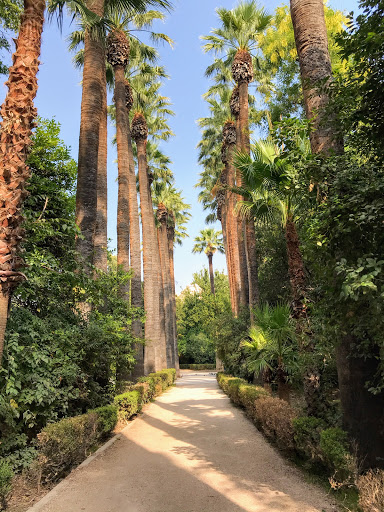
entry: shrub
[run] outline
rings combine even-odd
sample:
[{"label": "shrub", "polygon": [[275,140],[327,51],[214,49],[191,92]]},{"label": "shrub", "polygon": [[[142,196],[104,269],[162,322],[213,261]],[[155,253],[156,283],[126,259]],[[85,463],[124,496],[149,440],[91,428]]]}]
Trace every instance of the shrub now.
[{"label": "shrub", "polygon": [[176,370],[174,369],[165,369],[155,373],[162,379],[163,385],[163,390],[167,389],[170,386],[174,383],[176,376]]},{"label": "shrub", "polygon": [[180,369],[203,370],[215,370],[216,368],[216,364],[181,364],[180,367]]},{"label": "shrub", "polygon": [[114,398],[114,404],[118,409],[118,413],[119,419],[124,421],[128,421],[132,416],[140,412],[142,404],[141,400],[141,396],[140,392],[136,390],[132,390],[122,394],[118,395]]},{"label": "shrub", "polygon": [[359,505],[364,512],[382,512],[384,509],[384,471],[377,469],[368,471],[365,475],[360,476],[357,480],[356,484],[359,491]]},{"label": "shrub", "polygon": [[141,382],[139,382],[132,386],[132,390],[137,390],[140,394],[141,399],[140,397],[142,403],[147,403],[151,398],[151,392],[149,383],[145,381]]},{"label": "shrub", "polygon": [[241,383],[238,388],[238,396],[240,404],[246,409],[247,415],[253,419],[255,416],[255,401],[263,396],[269,396],[269,393],[261,387],[244,383]]},{"label": "shrub", "polygon": [[11,490],[11,482],[13,477],[13,473],[11,468],[5,460],[0,460],[0,508],[5,510],[7,503],[7,498]]},{"label": "shrub", "polygon": [[116,425],[118,417],[118,410],[116,405],[109,405],[97,408],[88,412],[91,414],[93,413],[97,415],[97,420],[98,422],[97,427],[97,431],[101,437],[107,436],[108,434],[112,432]]},{"label": "shrub", "polygon": [[276,442],[279,447],[285,450],[293,450],[294,446],[294,437],[293,420],[295,416],[295,412],[292,408],[286,401],[270,396],[263,396],[255,401],[255,423],[261,428],[265,435]]},{"label": "shrub", "polygon": [[357,472],[357,465],[355,457],[350,453],[348,440],[346,432],[339,428],[328,428],[320,432],[320,448],[323,460],[327,467],[333,474],[330,480],[332,487],[337,488],[347,484],[351,484],[354,482]]},{"label": "shrub", "polygon": [[325,426],[323,420],[313,417],[301,417],[293,419],[294,435],[295,445],[297,451],[301,456],[310,460],[317,460],[321,459],[319,443],[320,445],[320,432]]},{"label": "shrub", "polygon": [[148,381],[150,385],[152,392],[152,397],[155,397],[161,394],[163,390],[163,379],[156,373],[152,373],[148,375]]},{"label": "shrub", "polygon": [[60,421],[46,426],[37,437],[40,454],[39,459],[43,478],[46,482],[56,480],[64,476],[75,466],[81,463],[87,456],[90,450],[95,444],[98,437],[97,429],[98,423],[98,417],[97,413],[89,413],[79,416],[60,420]]}]

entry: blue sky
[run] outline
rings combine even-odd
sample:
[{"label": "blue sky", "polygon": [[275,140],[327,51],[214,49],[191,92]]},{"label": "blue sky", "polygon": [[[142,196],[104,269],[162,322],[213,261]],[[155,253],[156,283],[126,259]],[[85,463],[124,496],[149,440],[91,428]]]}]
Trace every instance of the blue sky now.
[{"label": "blue sky", "polygon": [[[188,226],[189,238],[185,240],[184,245],[175,249],[175,272],[177,292],[191,282],[192,274],[208,264],[205,255],[192,255],[193,238],[205,227],[204,221],[205,215],[197,199],[198,191],[194,187],[201,170],[197,164],[197,153],[196,148],[200,135],[195,121],[208,113],[201,96],[207,89],[210,83],[204,77],[205,68],[209,65],[213,56],[203,54],[199,37],[209,33],[212,28],[217,26],[215,11],[216,6],[231,8],[236,4],[233,0],[174,0],[175,9],[161,25],[156,26],[155,30],[167,33],[176,42],[173,50],[167,47],[160,47],[161,61],[171,78],[165,82],[162,93],[171,99],[176,115],[169,121],[176,136],[161,146],[165,153],[171,157],[177,188],[182,189],[186,202],[192,205],[192,217]],[[81,74],[73,67],[70,54],[67,49],[66,37],[71,29],[67,20],[61,34],[54,20],[44,28],[39,81],[39,88],[36,100],[36,105],[40,116],[49,118],[54,117],[61,123],[62,137],[67,145],[71,147],[73,157],[77,159],[81,96]],[[111,248],[116,246],[117,165],[113,162],[116,158],[115,150],[110,143],[109,147],[108,182],[109,215],[108,224],[108,235],[111,240]],[[340,9],[346,12],[357,9],[357,0],[335,0],[329,3],[334,8]],[[225,270],[225,257],[221,255],[214,255],[215,268]],[[264,5],[269,13],[283,2],[273,0]],[[1,83],[0,92],[0,103],[6,94],[6,87]],[[110,126],[109,139],[113,137],[114,129]],[[113,102],[110,94],[109,103]],[[215,228],[220,229],[219,223]]]}]

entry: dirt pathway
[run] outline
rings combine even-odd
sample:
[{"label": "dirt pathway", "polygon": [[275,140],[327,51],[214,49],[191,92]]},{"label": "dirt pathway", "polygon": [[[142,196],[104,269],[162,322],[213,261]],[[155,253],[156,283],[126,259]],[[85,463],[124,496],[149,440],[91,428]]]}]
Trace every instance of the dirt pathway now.
[{"label": "dirt pathway", "polygon": [[135,420],[122,434],[116,442],[86,466],[76,470],[52,493],[30,511],[37,512],[253,512],[329,512],[335,510],[326,494],[321,490],[305,482],[299,472],[288,464],[266,441],[239,409],[235,408],[218,387],[214,376],[185,374],[172,389],[147,407],[143,415]]}]

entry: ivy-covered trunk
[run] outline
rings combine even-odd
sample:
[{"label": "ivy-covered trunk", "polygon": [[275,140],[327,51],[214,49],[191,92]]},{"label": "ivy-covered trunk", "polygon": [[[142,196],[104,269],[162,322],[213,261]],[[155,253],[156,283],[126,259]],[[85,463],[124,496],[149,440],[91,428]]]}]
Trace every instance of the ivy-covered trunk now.
[{"label": "ivy-covered trunk", "polygon": [[19,255],[19,246],[24,234],[21,224],[23,219],[21,212],[22,203],[27,195],[25,187],[29,172],[26,161],[31,145],[31,135],[37,113],[33,103],[37,90],[37,76],[41,46],[41,37],[44,21],[45,0],[25,0],[19,33],[16,42],[16,50],[13,56],[13,64],[10,69],[7,83],[8,91],[1,109],[2,121],[0,127],[0,280],[1,284],[0,299],[0,367],[2,362],[4,339],[7,322],[10,298],[12,291],[24,277],[19,270],[23,265],[23,261]]}]

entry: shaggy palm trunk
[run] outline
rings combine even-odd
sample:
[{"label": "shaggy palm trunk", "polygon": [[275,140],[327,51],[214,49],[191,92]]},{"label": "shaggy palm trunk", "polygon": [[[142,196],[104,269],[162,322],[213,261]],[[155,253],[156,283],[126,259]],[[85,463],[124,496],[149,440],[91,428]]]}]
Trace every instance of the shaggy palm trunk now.
[{"label": "shaggy palm trunk", "polygon": [[[130,262],[131,268],[136,269],[140,276],[140,280],[131,281],[131,302],[134,307],[142,307],[143,299],[141,281],[141,252],[140,229],[140,221],[136,182],[135,165],[133,153],[132,140],[129,119],[129,115],[133,102],[133,98],[131,88],[129,83],[125,80],[125,97],[128,121],[127,128],[127,137],[129,165],[128,185],[129,193],[129,204],[130,242]],[[144,375],[144,345],[138,342],[135,346],[135,359],[136,363],[132,373],[132,378],[137,378]],[[132,329],[135,336],[139,338],[143,337],[143,328],[142,323],[138,318],[132,322]]]},{"label": "shaggy palm trunk", "polygon": [[[246,253],[245,240],[245,221],[239,216],[237,216],[237,231],[238,247],[240,266],[240,277],[241,287],[240,302],[241,306],[246,306],[249,302],[249,290],[248,277]],[[235,120],[236,130],[236,149],[241,152],[241,140],[240,117],[239,119],[240,110],[239,88],[236,86],[233,91],[230,102],[230,107],[231,113]],[[242,186],[241,174],[236,172],[235,181],[237,188]],[[243,199],[240,195],[236,195],[236,200],[237,202]]]},{"label": "shaggy palm trunk", "polygon": [[13,63],[9,71],[9,77],[7,82],[8,92],[1,109],[2,121],[0,127],[0,280],[1,284],[0,301],[0,368],[2,363],[5,333],[8,315],[10,298],[12,291],[24,277],[19,270],[23,265],[23,261],[18,254],[20,243],[24,234],[21,224],[23,219],[21,212],[22,203],[27,195],[25,185],[29,176],[29,172],[26,161],[31,145],[31,135],[37,113],[33,103],[37,90],[37,76],[41,46],[41,36],[44,20],[45,1],[41,0],[25,0],[19,33],[16,42],[16,50],[12,57]]},{"label": "shaggy palm trunk", "polygon": [[103,73],[104,78],[103,89],[103,100],[100,124],[99,137],[98,162],[97,175],[97,208],[93,263],[95,267],[107,273],[108,264],[107,249],[108,238],[107,233],[107,147],[108,143],[107,128],[107,86],[106,81],[105,58]]},{"label": "shaggy palm trunk", "polygon": [[[232,67],[232,75],[237,84],[239,93],[239,120],[240,142],[240,150],[250,154],[249,128],[248,84],[253,80],[252,58],[247,50],[237,50]],[[256,246],[256,237],[254,223],[253,219],[247,219],[245,222],[245,250],[247,266],[248,280],[248,297],[251,319],[253,322],[253,308],[258,304],[259,300],[258,268]]]},{"label": "shaggy palm trunk", "polygon": [[147,170],[148,169],[146,152],[147,138],[147,127],[144,117],[140,114],[136,114],[132,122],[131,133],[137,145],[137,151],[139,178],[140,201],[142,225],[143,247],[144,291],[144,307],[146,312],[145,333],[146,343],[144,353],[144,368],[145,374],[162,369],[166,366],[165,335],[161,322],[160,310],[161,280],[161,269],[151,193]]},{"label": "shaggy palm trunk", "polygon": [[175,344],[175,336],[173,316],[172,297],[172,285],[171,280],[168,242],[167,233],[167,226],[168,214],[166,208],[160,203],[156,214],[159,222],[159,226],[157,230],[158,242],[160,256],[162,280],[163,284],[164,298],[165,327],[166,341],[167,368],[175,368],[175,358],[174,354]]},{"label": "shaggy palm trunk", "polygon": [[[86,29],[84,43],[84,64],[83,68],[81,114],[79,144],[78,167],[76,202],[76,222],[80,229],[82,237],[77,237],[76,246],[80,261],[84,264],[93,264],[93,257],[97,210],[97,185],[100,124],[103,106],[103,96],[105,56],[105,51],[102,43]],[[89,0],[86,6],[101,17],[104,12],[104,0]]]},{"label": "shaggy palm trunk", "polygon": [[176,297],[175,284],[174,261],[175,226],[175,218],[172,212],[170,212],[170,222],[167,226],[168,250],[169,250],[170,274],[171,278],[172,310],[172,318],[174,323],[173,327],[175,335],[174,341],[175,341],[174,351],[175,367],[178,378],[180,375],[179,357],[178,350],[177,327],[176,314]]},{"label": "shaggy palm trunk", "polygon": [[229,121],[225,123],[223,130],[223,138],[226,150],[226,159],[227,179],[228,189],[226,193],[227,213],[227,234],[228,246],[230,253],[232,279],[234,288],[235,307],[236,317],[239,312],[239,306],[241,302],[242,289],[241,288],[241,274],[239,248],[237,225],[237,218],[235,214],[236,196],[231,190],[235,185],[235,170],[233,164],[233,153],[236,147],[236,127],[233,122]]},{"label": "shaggy palm trunk", "polygon": [[238,315],[238,306],[234,276],[232,239],[229,234],[228,211],[229,206],[228,201],[228,191],[226,188],[228,184],[228,164],[227,166],[228,158],[227,159],[228,151],[225,142],[222,147],[222,161],[225,165],[220,177],[220,183],[222,187],[217,191],[218,213],[218,217],[222,224],[223,240],[225,251],[231,302],[232,311],[235,317]]},{"label": "shaggy palm trunk", "polygon": [[213,255],[212,253],[208,253],[209,271],[210,282],[211,292],[214,296],[215,294],[214,273],[213,266]]},{"label": "shaggy palm trunk", "polygon": [[299,59],[301,77],[306,115],[309,120],[314,119],[313,124],[314,129],[310,134],[311,149],[314,154],[322,153],[327,154],[332,152],[339,153],[343,151],[343,144],[339,137],[335,136],[334,126],[335,118],[327,110],[329,99],[324,87],[325,83],[332,78],[332,72],[324,13],[324,5],[322,0],[291,0],[290,6],[296,46]]}]

